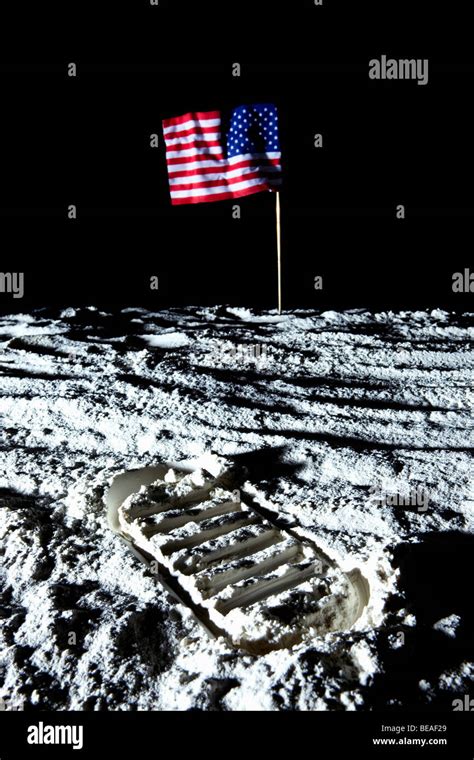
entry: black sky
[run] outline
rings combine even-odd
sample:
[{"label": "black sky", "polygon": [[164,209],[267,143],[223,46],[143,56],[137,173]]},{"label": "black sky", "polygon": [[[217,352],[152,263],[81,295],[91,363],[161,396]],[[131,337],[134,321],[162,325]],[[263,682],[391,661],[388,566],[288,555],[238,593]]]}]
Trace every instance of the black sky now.
[{"label": "black sky", "polygon": [[[461,310],[468,308],[473,296],[451,293],[451,273],[469,267],[474,203],[472,178],[474,118],[467,91],[472,84],[472,66],[430,59],[430,83],[424,87],[412,82],[371,82],[367,76],[369,53],[347,62],[322,60],[315,54],[304,63],[242,63],[242,77],[232,78],[232,57],[219,63],[173,62],[162,63],[89,63],[83,55],[76,80],[66,78],[64,62],[1,67],[4,108],[2,131],[4,158],[0,200],[3,244],[2,271],[25,271],[26,297],[20,302],[1,295],[2,310],[40,305],[82,303],[153,306],[226,303],[273,307],[276,299],[274,195],[260,194],[239,200],[241,220],[232,219],[232,202],[171,207],[163,149],[149,149],[149,134],[160,131],[162,118],[194,110],[223,109],[250,102],[276,102],[279,108],[284,172],[282,198],[284,304],[289,308],[421,308],[438,305]],[[68,222],[65,212],[69,203],[78,204],[78,220]],[[149,291],[149,276],[159,275],[159,293]],[[406,205],[406,220],[395,219],[395,206]],[[314,291],[314,276],[323,275],[324,291]],[[312,147],[316,132],[323,134],[324,149]]]}]

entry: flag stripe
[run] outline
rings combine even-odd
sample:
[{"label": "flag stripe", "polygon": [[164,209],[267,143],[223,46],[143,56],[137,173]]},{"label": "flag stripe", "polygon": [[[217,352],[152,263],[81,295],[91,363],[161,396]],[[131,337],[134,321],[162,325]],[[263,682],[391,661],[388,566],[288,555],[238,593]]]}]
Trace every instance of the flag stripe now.
[{"label": "flag stripe", "polygon": [[172,199],[172,205],[180,205],[192,203],[211,202],[223,200],[227,200],[242,197],[266,190],[272,191],[274,189],[269,185],[267,186],[263,185],[248,188],[238,191],[231,192],[227,191],[220,194],[203,196],[180,198],[176,198]]},{"label": "flag stripe", "polygon": [[241,169],[233,169],[229,171],[222,171],[217,173],[213,171],[207,174],[194,172],[192,173],[181,173],[185,176],[174,176],[169,178],[169,183],[171,187],[181,184],[187,184],[190,186],[197,183],[211,181],[216,181],[226,179],[234,179],[240,177],[246,177],[250,174],[262,174],[275,176],[281,172],[281,167],[271,166],[266,167],[252,166]]},{"label": "flag stripe", "polygon": [[200,135],[204,137],[211,134],[220,132],[220,121],[213,126],[203,127],[202,124],[195,123],[187,129],[172,132],[168,134],[165,133],[165,139],[167,142],[173,139],[181,139],[195,135]]},{"label": "flag stripe", "polygon": [[[178,167],[183,170],[198,169],[201,167],[213,166],[217,168],[217,161],[211,162],[204,160],[188,161],[184,161],[179,158],[167,158],[168,165],[171,172],[170,167]],[[280,154],[248,154],[229,158],[221,166],[231,166],[239,164],[243,161],[247,161],[251,160],[256,161],[276,159],[280,158]]]},{"label": "flag stripe", "polygon": [[[225,186],[229,187],[232,183],[232,180],[238,179],[247,181],[251,179],[256,179],[263,178],[261,172],[257,171],[252,171],[242,177],[242,175],[237,175],[233,177],[228,176],[210,180],[196,181],[189,183],[171,184],[171,192],[177,191],[197,189],[203,189],[209,187],[221,187]],[[269,177],[269,176],[264,179],[272,182],[275,179],[280,179],[277,177]]]},{"label": "flag stripe", "polygon": [[179,142],[175,144],[169,144],[166,149],[168,154],[173,151],[183,151],[188,150],[194,148],[206,148],[217,147],[221,148],[221,144],[220,140],[204,140],[196,139],[191,142],[185,143]]},{"label": "flag stripe", "polygon": [[200,120],[191,119],[180,124],[176,125],[171,125],[164,128],[164,133],[166,136],[171,135],[177,136],[192,129],[203,129],[220,127],[221,122],[219,118],[204,118]]},{"label": "flag stripe", "polygon": [[210,187],[200,188],[194,188],[187,190],[176,190],[174,187],[171,193],[171,198],[194,197],[210,195],[222,192],[222,187],[225,187],[227,191],[232,192],[259,185],[267,185],[280,183],[280,179],[272,180],[259,177],[254,179],[229,183],[226,181],[220,184],[217,183]]},{"label": "flag stripe", "polygon": [[264,163],[260,160],[256,159],[255,161],[249,160],[243,161],[229,166],[224,162],[212,162],[213,166],[204,166],[202,163],[197,165],[197,168],[188,170],[176,169],[173,166],[169,168],[169,177],[170,181],[176,178],[198,176],[206,174],[216,174],[220,177],[223,172],[229,173],[259,166],[267,170],[276,170],[281,171],[281,165],[277,159],[270,159]]},{"label": "flag stripe", "polygon": [[174,149],[167,150],[167,159],[192,157],[197,159],[201,156],[217,155],[223,160],[222,148],[217,144],[214,146],[209,146],[199,147],[197,144],[192,147],[182,150],[172,150]]},{"label": "flag stripe", "polygon": [[190,112],[180,116],[170,118],[163,120],[163,125],[165,129],[169,128],[172,126],[181,125],[186,122],[192,120],[200,122],[207,119],[221,119],[220,111],[216,111],[206,112]]},{"label": "flag stripe", "polygon": [[220,131],[216,131],[215,128],[211,128],[209,132],[202,132],[190,131],[189,134],[178,136],[180,137],[168,138],[166,140],[166,146],[182,145],[184,146],[195,141],[220,141],[221,136]]}]

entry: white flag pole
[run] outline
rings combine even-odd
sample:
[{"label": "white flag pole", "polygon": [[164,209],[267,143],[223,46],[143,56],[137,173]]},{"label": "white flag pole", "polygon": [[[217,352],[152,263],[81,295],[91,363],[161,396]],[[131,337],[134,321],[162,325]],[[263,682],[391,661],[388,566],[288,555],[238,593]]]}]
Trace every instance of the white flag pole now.
[{"label": "white flag pole", "polygon": [[279,191],[276,191],[276,222],[277,244],[277,251],[278,273],[278,313],[281,314],[282,308],[281,278],[281,234],[280,211],[280,195]]}]

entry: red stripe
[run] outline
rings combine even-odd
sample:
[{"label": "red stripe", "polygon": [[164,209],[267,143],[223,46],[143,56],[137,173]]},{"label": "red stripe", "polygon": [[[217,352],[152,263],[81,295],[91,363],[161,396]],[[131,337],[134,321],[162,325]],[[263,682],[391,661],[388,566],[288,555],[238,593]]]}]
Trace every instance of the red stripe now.
[{"label": "red stripe", "polygon": [[220,126],[208,127],[204,127],[200,125],[196,125],[196,126],[189,129],[181,130],[171,133],[164,135],[166,143],[170,140],[188,136],[195,134],[206,134],[220,132]]},{"label": "red stripe", "polygon": [[179,116],[163,120],[163,127],[165,128],[178,125],[190,120],[200,121],[206,119],[215,119],[220,118],[220,111],[212,111],[210,112],[199,112],[189,113]]},{"label": "red stripe", "polygon": [[[225,172],[254,166],[262,168],[266,166],[280,166],[280,159],[249,159],[232,165],[226,164],[225,166],[209,167],[204,167],[201,169],[169,171],[169,175],[173,178],[188,177],[204,174],[216,173],[216,170],[221,170]],[[174,160],[174,163],[182,163],[182,159],[167,159],[168,165]]]},{"label": "red stripe", "polygon": [[221,142],[214,140],[210,141],[194,141],[191,143],[181,143],[167,147],[166,152],[167,153],[178,150],[182,150],[197,149],[213,147],[221,147]]},{"label": "red stripe", "polygon": [[[229,179],[209,180],[191,184],[178,184],[170,186],[170,192],[191,190],[196,189],[203,189],[207,187],[212,187],[229,186],[227,185],[249,180],[261,178],[266,173],[257,171]],[[267,180],[271,179],[271,177],[266,176]],[[280,178],[276,174],[275,179]]]},{"label": "red stripe", "polygon": [[197,203],[232,199],[249,195],[259,192],[273,190],[271,186],[265,184],[261,185],[255,186],[241,190],[232,192],[229,191],[224,193],[199,196],[184,198],[172,198],[171,201],[172,205],[196,204]]},{"label": "red stripe", "polygon": [[224,161],[223,153],[219,154],[215,154],[202,154],[194,156],[185,157],[169,158],[166,159],[168,166],[169,167],[177,164],[181,164],[191,162],[202,162],[212,160],[216,161],[216,163]]}]

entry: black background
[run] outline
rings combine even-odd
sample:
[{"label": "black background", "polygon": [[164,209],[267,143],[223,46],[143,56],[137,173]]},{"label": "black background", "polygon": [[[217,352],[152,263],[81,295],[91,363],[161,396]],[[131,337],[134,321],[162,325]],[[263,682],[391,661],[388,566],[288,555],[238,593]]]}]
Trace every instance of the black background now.
[{"label": "black background", "polygon": [[[259,34],[227,37],[212,26],[198,37],[189,18],[176,46],[174,35],[179,26],[179,13],[163,12],[154,39],[129,45],[109,31],[110,45],[85,36],[80,44],[44,49],[42,62],[4,62],[0,67],[3,108],[1,124],[2,174],[0,183],[1,271],[25,271],[25,298],[21,301],[0,293],[0,309],[8,311],[46,305],[161,306],[228,303],[271,308],[276,306],[275,194],[263,193],[239,200],[241,220],[231,218],[234,201],[171,207],[163,147],[150,149],[149,134],[161,132],[161,119],[192,110],[228,108],[242,103],[272,101],[279,106],[284,174],[282,193],[284,307],[400,309],[440,307],[469,310],[473,294],[452,294],[452,274],[470,266],[474,209],[472,180],[474,119],[471,99],[474,65],[462,58],[462,50],[431,49],[420,35],[417,43],[386,43],[381,33],[372,43],[321,45],[321,11],[306,6],[296,33],[286,30],[283,18],[276,33],[268,30],[269,40],[283,40],[286,32],[298,59],[283,44],[262,46]],[[368,61],[384,53],[395,58],[413,57],[430,59],[430,81],[426,87],[411,81],[374,82],[368,79]],[[78,62],[78,78],[67,78],[67,61]],[[150,293],[149,276],[159,275],[160,291]],[[78,206],[78,220],[67,220],[67,204]],[[314,133],[323,133],[324,149],[313,148]],[[406,206],[406,220],[396,220],[396,204]],[[314,291],[314,276],[323,275],[324,291]],[[241,62],[242,77],[232,77],[232,62]]]},{"label": "black background", "polygon": [[[9,725],[2,738],[2,756],[9,760],[22,756],[42,758],[89,757],[94,758],[105,748],[111,756],[133,757],[137,752],[137,735],[140,747],[149,747],[153,756],[159,755],[164,743],[163,738],[171,738],[178,751],[192,750],[215,741],[217,752],[228,756],[231,736],[232,749],[244,757],[248,756],[250,746],[255,755],[277,753],[287,736],[293,736],[311,747],[315,746],[315,754],[322,755],[321,748],[330,747],[335,756],[345,756],[385,758],[402,757],[444,758],[466,760],[472,757],[472,713],[447,712],[411,714],[406,711],[400,712],[272,712],[219,713],[194,711],[183,712],[79,712],[57,713],[40,711],[3,713]],[[83,725],[84,748],[76,753],[70,746],[52,745],[31,745],[27,743],[29,725],[38,725],[41,720],[46,725]],[[372,744],[372,738],[404,738],[447,739],[447,744],[420,748],[412,746],[385,748]],[[404,726],[405,730],[402,734],[382,730],[382,726]]]}]

